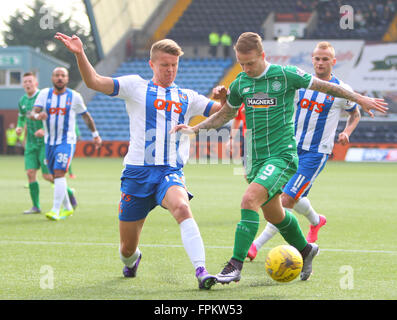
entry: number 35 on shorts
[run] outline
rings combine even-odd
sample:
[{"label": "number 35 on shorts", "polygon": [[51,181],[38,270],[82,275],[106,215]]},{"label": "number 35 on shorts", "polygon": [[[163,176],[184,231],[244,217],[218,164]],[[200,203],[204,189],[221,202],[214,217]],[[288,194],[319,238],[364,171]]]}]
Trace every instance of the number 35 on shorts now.
[{"label": "number 35 on shorts", "polygon": [[58,153],[56,157],[56,161],[62,168],[66,168],[68,164],[70,155],[67,153]]}]

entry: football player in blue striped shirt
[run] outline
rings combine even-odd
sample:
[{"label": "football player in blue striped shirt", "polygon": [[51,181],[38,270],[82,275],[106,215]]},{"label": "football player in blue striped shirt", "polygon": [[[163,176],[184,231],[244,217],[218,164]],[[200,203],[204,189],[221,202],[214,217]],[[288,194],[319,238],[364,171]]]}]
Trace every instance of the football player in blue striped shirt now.
[{"label": "football player in blue striped shirt", "polygon": [[99,75],[92,66],[85,55],[82,42],[76,35],[71,37],[57,32],[55,38],[59,40],[75,55],[83,80],[89,88],[125,100],[126,108],[130,121],[130,145],[124,160],[124,168],[121,179],[121,198],[119,206],[120,257],[124,265],[123,273],[125,277],[135,277],[142,255],[138,246],[141,233],[147,214],[157,206],[167,209],[179,224],[183,245],[194,267],[200,289],[210,289],[216,282],[216,277],[208,273],[205,267],[205,250],[198,226],[194,219],[189,203],[191,196],[187,189],[182,168],[189,156],[189,137],[185,135],[172,135],[168,132],[177,124],[186,123],[194,116],[200,115],[208,117],[220,109],[221,105],[192,90],[179,88],[174,82],[177,74],[179,59],[183,52],[177,43],[169,39],[160,40],[152,45],[149,63],[153,71],[152,79],[146,80],[137,75],[131,75],[114,78]]},{"label": "football player in blue striped shirt", "polygon": [[101,144],[101,138],[97,130],[93,119],[88,111],[80,94],[74,90],[67,87],[69,79],[68,70],[62,67],[58,67],[53,70],[52,77],[53,87],[41,90],[34,104],[33,118],[37,120],[42,120],[44,125],[45,135],[44,139],[45,145],[47,167],[54,178],[54,189],[53,208],[45,214],[48,219],[57,221],[66,218],[74,213],[73,205],[70,201],[67,190],[68,189],[65,175],[72,161],[75,149],[76,141],[76,132],[75,127],[77,114],[81,115],[92,133],[94,143],[98,148]]}]

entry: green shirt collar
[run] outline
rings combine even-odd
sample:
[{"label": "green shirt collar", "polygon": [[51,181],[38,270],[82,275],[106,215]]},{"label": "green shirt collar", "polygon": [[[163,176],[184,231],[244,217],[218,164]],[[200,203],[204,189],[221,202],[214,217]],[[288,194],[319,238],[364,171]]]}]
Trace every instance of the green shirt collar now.
[{"label": "green shirt collar", "polygon": [[270,69],[271,63],[267,62],[267,66],[261,75],[257,76],[258,77],[253,77],[253,79],[259,79],[265,76],[269,69]]}]

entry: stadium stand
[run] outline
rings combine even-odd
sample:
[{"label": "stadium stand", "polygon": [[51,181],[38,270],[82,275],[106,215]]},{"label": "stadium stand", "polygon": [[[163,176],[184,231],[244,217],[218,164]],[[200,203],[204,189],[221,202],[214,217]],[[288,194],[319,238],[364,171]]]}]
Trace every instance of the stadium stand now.
[{"label": "stadium stand", "polygon": [[[182,43],[189,44],[208,43],[208,34],[214,30],[220,33],[225,32],[229,33],[234,42],[243,31],[252,31],[263,35],[263,24],[269,12],[275,12],[279,22],[284,19],[298,21],[307,20],[307,16],[316,12],[318,16],[317,23],[305,35],[304,39],[363,39],[371,41],[381,40],[396,13],[396,5],[394,1],[372,0],[351,0],[343,2],[337,1],[338,5],[333,1],[321,0],[323,1],[302,0],[298,1],[292,0],[277,1],[261,0],[234,1],[222,0],[215,1],[207,0],[193,1],[169,33],[168,36]],[[355,29],[340,33],[340,22],[341,14],[339,10],[342,5],[349,5],[355,8]],[[218,19],[221,14],[222,19]]]},{"label": "stadium stand", "polygon": [[193,1],[176,24],[171,30],[167,36],[179,42],[186,44],[208,44],[208,36],[212,31],[216,31],[220,34],[227,32],[231,37],[234,43],[242,32],[247,31],[256,32],[263,35],[262,26],[263,22],[273,6],[269,6],[270,1],[253,0],[239,1],[217,0],[218,1],[207,0]]},{"label": "stadium stand", "polygon": [[[397,121],[391,121],[371,120],[369,121],[361,121],[355,130],[350,137],[350,143],[396,143],[397,139]],[[335,136],[335,140],[337,140],[338,134],[344,130],[346,123],[345,121],[340,121],[338,125],[337,131]]]},{"label": "stadium stand", "polygon": [[[335,5],[334,1],[318,1],[315,9],[318,15],[318,21],[316,27],[311,29],[305,36],[306,39],[363,39],[369,41],[380,41],[388,28],[393,18],[396,11],[395,1],[371,0],[350,0],[344,2],[338,1],[339,5]],[[345,30],[342,34],[340,31],[340,16],[341,18],[340,7],[343,5],[351,5],[354,9],[354,28]]]}]

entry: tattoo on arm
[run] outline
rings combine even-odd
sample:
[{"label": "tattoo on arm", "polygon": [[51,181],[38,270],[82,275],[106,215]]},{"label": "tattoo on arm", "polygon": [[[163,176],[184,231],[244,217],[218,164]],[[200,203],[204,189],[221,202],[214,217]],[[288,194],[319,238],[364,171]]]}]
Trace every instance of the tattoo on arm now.
[{"label": "tattoo on arm", "polygon": [[353,112],[349,112],[349,115],[347,119],[345,128],[349,130],[350,132],[351,133],[357,126],[361,118],[361,116],[360,112],[357,107]]},{"label": "tattoo on arm", "polygon": [[217,112],[196,126],[197,130],[205,129],[218,128],[225,124],[236,116],[238,109],[235,109],[231,108],[226,104],[224,104],[221,109],[221,110]]},{"label": "tattoo on arm", "polygon": [[82,115],[83,119],[87,126],[90,130],[92,132],[96,131],[96,127],[93,119],[91,115],[88,112]]},{"label": "tattoo on arm", "polygon": [[360,111],[358,110],[358,106],[353,112],[351,112],[349,119],[348,117],[348,122],[350,123],[354,122],[357,118],[360,119],[361,117]]},{"label": "tattoo on arm", "polygon": [[318,79],[319,78],[313,78],[312,86],[308,89],[318,91],[325,93],[326,93],[335,97],[343,98],[356,102],[357,98],[357,94],[346,89],[339,85]]}]

